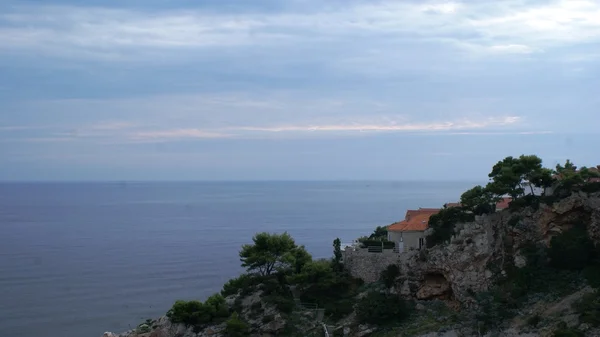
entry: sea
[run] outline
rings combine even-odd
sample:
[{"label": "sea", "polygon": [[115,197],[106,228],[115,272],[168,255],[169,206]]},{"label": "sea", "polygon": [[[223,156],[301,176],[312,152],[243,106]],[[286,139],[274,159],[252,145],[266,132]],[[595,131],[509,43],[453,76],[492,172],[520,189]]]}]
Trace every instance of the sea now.
[{"label": "sea", "polygon": [[345,243],[372,232],[376,226],[386,225],[402,219],[408,208],[441,207],[444,203],[457,201],[463,191],[474,185],[470,182],[389,182],[377,181],[303,182],[202,182],[0,183],[0,337],[29,337],[50,336],[73,337],[101,337],[105,331],[122,332],[133,328],[146,319],[162,316],[177,299],[204,299],[221,289],[224,282],[242,273],[238,254],[241,246],[251,242],[256,232],[290,233],[298,245],[304,245],[315,258],[331,258],[333,239],[339,238]]}]

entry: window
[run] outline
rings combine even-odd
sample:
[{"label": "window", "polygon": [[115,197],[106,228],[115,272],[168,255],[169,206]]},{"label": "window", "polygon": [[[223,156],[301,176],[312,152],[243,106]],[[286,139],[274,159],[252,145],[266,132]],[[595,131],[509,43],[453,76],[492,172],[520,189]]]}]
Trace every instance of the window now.
[{"label": "window", "polygon": [[421,249],[424,245],[424,238],[419,238],[419,249]]}]

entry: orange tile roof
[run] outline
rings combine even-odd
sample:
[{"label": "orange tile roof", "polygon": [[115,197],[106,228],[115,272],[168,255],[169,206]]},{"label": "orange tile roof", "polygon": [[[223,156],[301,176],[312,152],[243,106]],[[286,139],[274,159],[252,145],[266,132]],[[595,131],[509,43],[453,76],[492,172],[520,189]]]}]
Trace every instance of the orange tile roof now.
[{"label": "orange tile roof", "polygon": [[428,222],[430,217],[434,214],[438,213],[441,209],[425,208],[421,208],[418,210],[409,210],[407,211],[405,220],[392,224],[386,228],[390,231],[425,231],[428,227]]},{"label": "orange tile roof", "polygon": [[462,205],[458,202],[454,202],[456,203],[447,203],[446,206],[448,208],[455,207],[459,207]]},{"label": "orange tile roof", "polygon": [[497,201],[496,208],[498,210],[500,210],[508,208],[510,203],[512,200],[512,198],[503,198],[503,199],[498,202]]}]

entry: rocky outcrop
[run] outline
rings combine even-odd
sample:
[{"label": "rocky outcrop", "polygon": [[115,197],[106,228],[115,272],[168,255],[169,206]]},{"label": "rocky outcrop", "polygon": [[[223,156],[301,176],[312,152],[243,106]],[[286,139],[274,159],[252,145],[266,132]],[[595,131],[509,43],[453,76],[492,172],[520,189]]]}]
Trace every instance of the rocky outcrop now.
[{"label": "rocky outcrop", "polygon": [[489,215],[476,217],[474,222],[456,225],[456,234],[449,243],[426,250],[402,254],[399,263],[402,271],[400,293],[407,297],[421,300],[428,299],[450,299],[467,306],[474,302],[472,294],[488,290],[496,278],[505,274],[504,266],[511,263],[518,267],[524,267],[527,262],[521,251],[527,245],[534,243],[548,246],[552,237],[572,227],[578,222],[585,222],[590,236],[595,242],[600,243],[600,195],[581,193],[570,196],[551,206],[542,204],[537,211],[527,208],[515,213],[507,210]]}]

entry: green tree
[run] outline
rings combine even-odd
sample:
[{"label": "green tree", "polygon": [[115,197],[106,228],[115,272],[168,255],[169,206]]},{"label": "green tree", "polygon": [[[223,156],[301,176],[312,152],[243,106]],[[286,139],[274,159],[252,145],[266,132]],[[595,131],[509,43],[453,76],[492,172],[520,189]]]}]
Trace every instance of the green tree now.
[{"label": "green tree", "polygon": [[472,212],[477,215],[495,212],[495,204],[499,199],[499,198],[482,186],[478,185],[467,191],[462,194],[460,200],[461,205],[464,209]]},{"label": "green tree", "polygon": [[584,166],[579,169],[569,160],[567,160],[564,166],[559,164],[557,164],[554,172],[558,178],[558,182],[556,188],[556,193],[563,196],[569,194],[578,187],[582,186],[584,184],[591,178],[600,176],[600,174],[591,170]]},{"label": "green tree", "polygon": [[341,265],[342,256],[341,245],[341,240],[338,238],[336,238],[333,243],[334,251],[333,250],[334,256],[334,267],[338,270]]},{"label": "green tree", "polygon": [[299,273],[302,269],[304,265],[312,261],[312,257],[305,248],[304,246],[300,246],[295,248],[291,251],[293,259],[293,268],[295,273]]},{"label": "green tree", "polygon": [[254,244],[248,245],[243,245],[239,254],[242,265],[250,272],[256,271],[259,275],[264,276],[271,275],[274,271],[294,267],[294,263],[296,259],[295,254],[298,254],[296,245],[292,237],[287,232],[282,234],[272,234],[264,232],[256,234],[253,238]]},{"label": "green tree", "polygon": [[584,225],[578,224],[572,228],[552,238],[550,243],[550,247],[548,251],[548,256],[550,259],[550,265],[556,269],[581,270],[588,266],[594,257],[595,251],[595,247],[593,242],[590,238]]},{"label": "green tree", "polygon": [[369,239],[372,240],[387,240],[388,231],[386,226],[377,226],[373,233],[369,236]]},{"label": "green tree", "polygon": [[521,155],[519,158],[507,157],[494,165],[489,175],[491,182],[487,185],[486,189],[496,195],[501,196],[507,194],[516,199],[525,195],[526,188],[529,187],[532,195],[534,194],[534,187],[547,187],[551,185],[553,180],[551,170],[543,168],[541,159],[534,155]]},{"label": "green tree", "polygon": [[227,337],[244,337],[249,335],[249,329],[247,324],[240,319],[238,313],[234,312],[231,316],[226,322],[225,332]]},{"label": "green tree", "polygon": [[358,320],[362,323],[377,324],[398,323],[407,318],[410,314],[411,310],[407,302],[406,302],[397,295],[382,293],[378,291],[371,291],[358,302],[356,311]]},{"label": "green tree", "polygon": [[189,326],[197,326],[209,323],[212,318],[210,309],[199,301],[186,301],[178,300],[167,313],[166,316],[174,323],[183,323]]},{"label": "green tree", "polygon": [[454,226],[458,223],[468,222],[474,220],[473,214],[469,214],[460,208],[453,207],[440,210],[440,212],[431,216],[428,223],[433,232],[426,237],[426,246],[429,248],[447,241],[451,238],[454,233]]},{"label": "green tree", "polygon": [[227,318],[229,315],[229,309],[225,299],[222,295],[218,294],[214,294],[207,299],[204,303],[206,309],[211,316],[211,321]]}]

